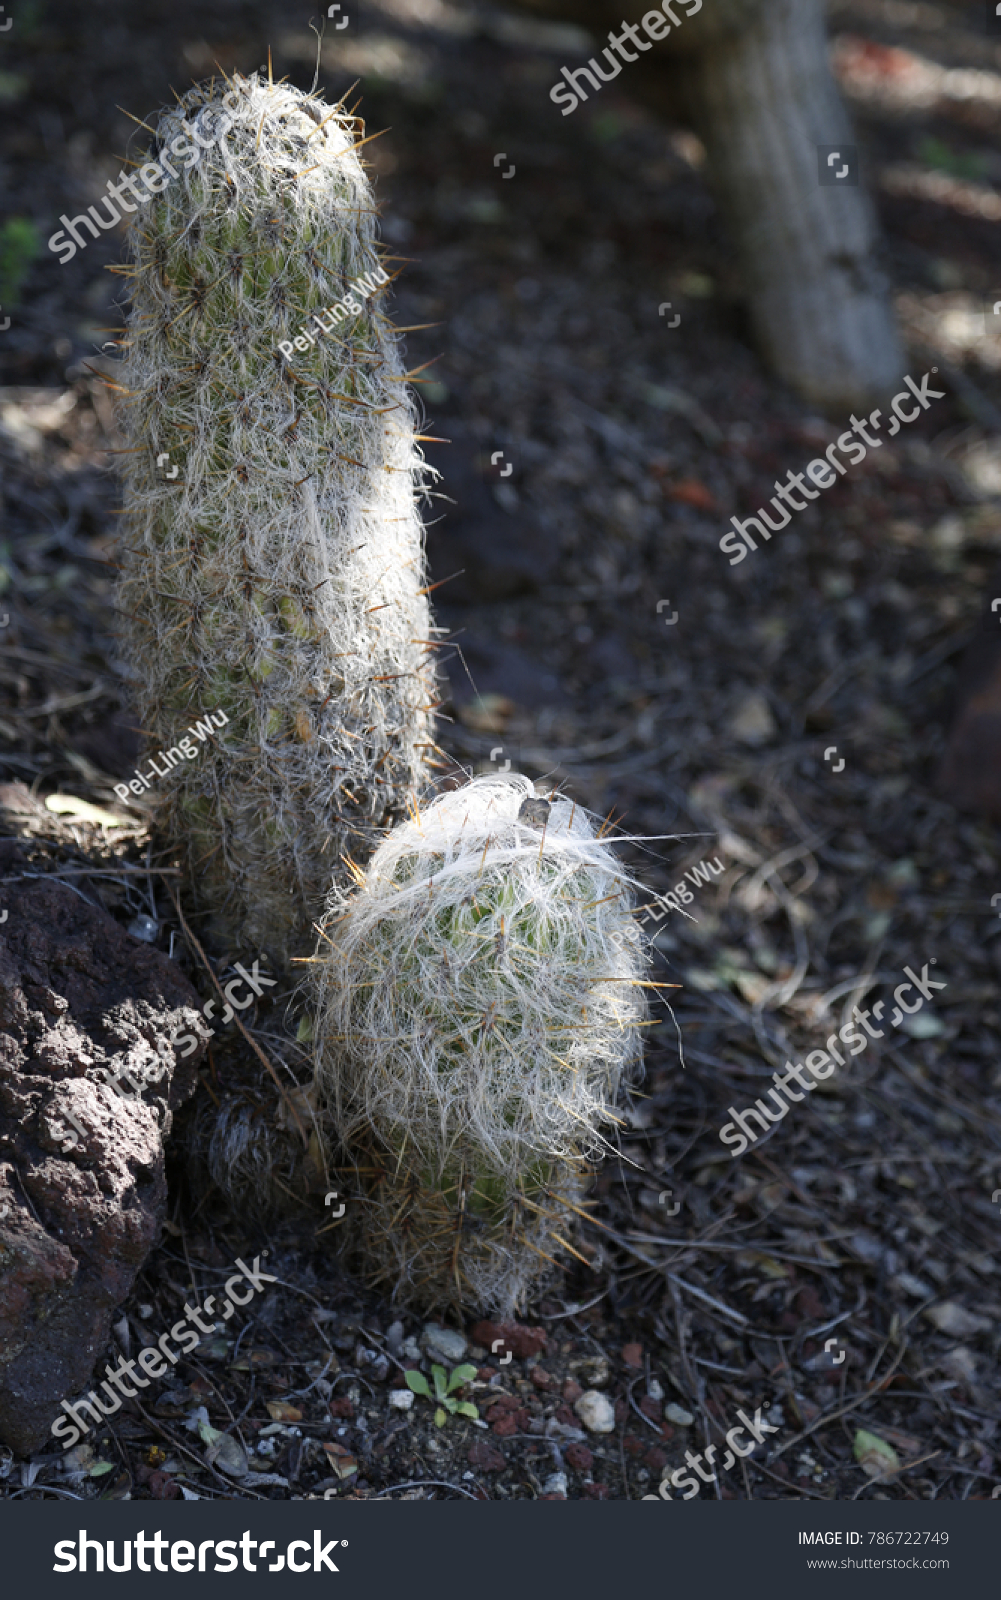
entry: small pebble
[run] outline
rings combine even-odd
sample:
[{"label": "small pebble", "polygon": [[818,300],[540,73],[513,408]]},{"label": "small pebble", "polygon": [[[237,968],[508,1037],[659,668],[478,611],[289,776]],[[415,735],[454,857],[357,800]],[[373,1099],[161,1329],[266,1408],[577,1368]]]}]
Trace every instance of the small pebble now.
[{"label": "small pebble", "polygon": [[615,1408],[606,1395],[596,1390],[588,1390],[583,1393],[575,1403],[574,1409],[588,1431],[598,1433],[611,1433],[615,1427]]},{"label": "small pebble", "polygon": [[409,1388],[401,1390],[392,1390],[389,1395],[389,1407],[404,1411],[408,1411],[412,1408],[415,1396]]},{"label": "small pebble", "polygon": [[567,1493],[567,1475],[562,1472],[555,1472],[547,1478],[542,1487],[543,1495],[558,1495],[566,1499]]},{"label": "small pebble", "polygon": [[517,820],[528,826],[541,830],[545,827],[550,815],[551,809],[549,802],[543,799],[535,798],[526,798],[520,806]]},{"label": "small pebble", "polygon": [[454,1329],[441,1327],[433,1323],[425,1326],[422,1341],[431,1357],[437,1355],[443,1357],[447,1362],[458,1363],[462,1361],[467,1349],[467,1341],[464,1335]]},{"label": "small pebble", "polygon": [[693,1415],[672,1401],[665,1409],[664,1414],[666,1420],[679,1426],[686,1427],[692,1426],[694,1419]]}]

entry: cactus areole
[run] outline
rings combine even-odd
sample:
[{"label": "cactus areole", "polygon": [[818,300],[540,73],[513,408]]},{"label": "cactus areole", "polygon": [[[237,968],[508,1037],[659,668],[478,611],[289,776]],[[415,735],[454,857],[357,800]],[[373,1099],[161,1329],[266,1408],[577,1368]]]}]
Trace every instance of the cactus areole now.
[{"label": "cactus areole", "polygon": [[123,654],[142,728],[166,750],[207,705],[221,708],[229,722],[196,763],[177,765],[151,797],[160,839],[185,866],[187,896],[218,943],[268,953],[279,968],[313,946],[310,927],[346,854],[365,856],[426,780],[434,698],[433,635],[425,590],[423,532],[417,504],[425,479],[397,333],[383,311],[387,274],[378,257],[374,197],[357,151],[363,136],[358,119],[286,84],[274,85],[256,75],[194,88],[160,117],[148,161],[160,163],[162,187],[130,222],[129,308],[119,398],[126,517],[119,604]]}]

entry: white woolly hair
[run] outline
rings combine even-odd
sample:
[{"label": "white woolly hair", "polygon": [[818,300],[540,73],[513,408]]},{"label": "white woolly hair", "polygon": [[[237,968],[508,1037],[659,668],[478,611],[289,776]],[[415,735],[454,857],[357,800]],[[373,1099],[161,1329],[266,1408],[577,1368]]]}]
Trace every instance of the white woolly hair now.
[{"label": "white woolly hair", "polygon": [[[452,1185],[460,1212],[475,1192],[494,1245],[500,1247],[512,1208],[563,1209],[561,1198],[577,1192],[584,1167],[608,1149],[616,1095],[641,1066],[641,1028],[647,1017],[643,955],[632,919],[633,884],[588,814],[566,799],[538,800],[531,779],[515,774],[478,777],[397,826],[377,849],[352,896],[335,887],[330,899],[318,953],[317,1075],[346,1148],[364,1151],[371,1166],[373,1135],[382,1153],[384,1204],[391,1207],[391,1191],[419,1181],[424,1191]],[[522,1258],[516,1274],[510,1237],[499,1259],[463,1276],[494,1302],[522,1291],[532,1273]]]},{"label": "white woolly hair", "polygon": [[[415,408],[405,383],[398,333],[380,311],[379,287],[367,298],[350,295],[353,278],[379,273],[373,193],[359,157],[360,123],[343,109],[256,75],[234,78],[222,112],[223,83],[197,87],[159,117],[155,149],[182,168],[170,146],[196,130],[217,141],[136,213],[131,225],[131,298],[119,414],[128,451],[121,456],[128,521],[119,598],[125,651],[143,729],[167,752],[195,719],[221,708],[229,725],[153,785],[160,834],[184,851],[188,894],[229,946],[268,951],[281,968],[312,944],[310,928],[344,852],[365,853],[427,780],[435,680],[421,520],[415,500],[430,475],[415,441]],[[279,350],[317,312],[347,297],[356,309],[289,361]],[[181,470],[172,482],[156,459],[165,455]]]}]

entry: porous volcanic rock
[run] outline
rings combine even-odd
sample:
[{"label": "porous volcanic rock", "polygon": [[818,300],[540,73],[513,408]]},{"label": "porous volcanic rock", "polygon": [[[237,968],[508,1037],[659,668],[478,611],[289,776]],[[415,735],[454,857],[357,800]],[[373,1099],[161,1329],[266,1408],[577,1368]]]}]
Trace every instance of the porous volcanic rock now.
[{"label": "porous volcanic rock", "polygon": [[[0,886],[6,919],[0,926],[0,1439],[23,1455],[45,1442],[62,1397],[71,1398],[89,1383],[93,1365],[107,1342],[113,1310],[121,1304],[159,1235],[166,1202],[163,1148],[176,1108],[194,1092],[200,1051],[175,1064],[170,1032],[199,1018],[198,996],[176,965],[158,951],[132,938],[106,913],[53,879],[29,881],[9,877]],[[138,1090],[122,1079],[123,1098],[100,1071],[129,1072]]]}]

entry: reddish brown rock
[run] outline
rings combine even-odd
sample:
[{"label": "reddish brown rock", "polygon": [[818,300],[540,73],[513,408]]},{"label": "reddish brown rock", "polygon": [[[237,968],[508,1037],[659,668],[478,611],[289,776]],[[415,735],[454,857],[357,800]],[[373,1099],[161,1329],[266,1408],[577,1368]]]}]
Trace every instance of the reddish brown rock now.
[{"label": "reddish brown rock", "polygon": [[593,1455],[590,1449],[581,1442],[573,1441],[565,1446],[563,1453],[565,1461],[575,1470],[579,1472],[585,1472],[590,1471],[593,1464]]},{"label": "reddish brown rock", "polygon": [[151,1498],[160,1500],[179,1499],[183,1496],[181,1488],[171,1476],[162,1472],[155,1471],[150,1474],[148,1482]]},{"label": "reddish brown rock", "polygon": [[801,1316],[817,1323],[824,1322],[829,1314],[814,1285],[808,1284],[798,1291],[794,1299],[794,1303]]},{"label": "reddish brown rock", "polygon": [[486,1413],[486,1419],[494,1432],[500,1436],[511,1436],[516,1433],[527,1431],[530,1413],[515,1396],[499,1396]]},{"label": "reddish brown rock", "polygon": [[[105,912],[53,880],[25,880],[11,876],[0,886],[7,919],[0,928],[0,1439],[22,1455],[46,1443],[62,1397],[73,1398],[90,1384],[95,1363],[108,1343],[111,1320],[158,1238],[166,1203],[163,1148],[176,1109],[193,1091],[204,1045],[182,1062],[169,1042],[173,1030],[200,1021],[199,997],[175,963],[149,945],[134,939]],[[122,1079],[123,1099],[103,1076],[129,1071],[138,1091]]]},{"label": "reddish brown rock", "polygon": [[628,1343],[622,1348],[621,1355],[624,1364],[629,1368],[638,1370],[643,1368],[643,1346],[638,1343]]},{"label": "reddish brown rock", "polygon": [[331,1417],[341,1419],[352,1419],[355,1415],[353,1403],[346,1395],[332,1399],[329,1403],[328,1407]]},{"label": "reddish brown rock", "polygon": [[584,1498],[596,1500],[607,1500],[609,1497],[609,1489],[607,1484],[601,1483],[587,1483],[582,1486],[582,1493]]},{"label": "reddish brown rock", "polygon": [[653,1422],[658,1423],[663,1419],[663,1403],[650,1396],[644,1396],[638,1402],[640,1411]]},{"label": "reddish brown rock", "polygon": [[568,1378],[563,1385],[562,1394],[563,1400],[569,1405],[573,1405],[580,1396],[584,1392],[582,1387],[576,1380]]},{"label": "reddish brown rock", "polygon": [[518,1410],[521,1406],[521,1401],[514,1395],[501,1394],[495,1397],[490,1404],[490,1409],[487,1413],[488,1417],[496,1417],[504,1413]]},{"label": "reddish brown rock", "polygon": [[[148,1487],[151,1498],[160,1500],[181,1498],[181,1488],[170,1475],[147,1463],[141,1461],[136,1468],[136,1479],[139,1484]],[[160,1459],[165,1459],[161,1452]]]},{"label": "reddish brown rock", "polygon": [[[545,1354],[548,1348],[548,1337],[544,1329],[512,1322],[495,1322],[487,1320],[477,1323],[469,1332],[473,1342],[502,1357],[509,1351],[518,1359],[523,1360]],[[496,1341],[503,1341],[503,1349],[493,1352],[492,1347]]]},{"label": "reddish brown rock", "polygon": [[469,1450],[467,1458],[471,1467],[491,1472],[502,1471],[507,1463],[501,1451],[488,1440],[482,1439],[475,1442]]}]

